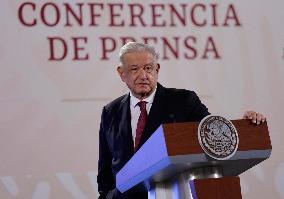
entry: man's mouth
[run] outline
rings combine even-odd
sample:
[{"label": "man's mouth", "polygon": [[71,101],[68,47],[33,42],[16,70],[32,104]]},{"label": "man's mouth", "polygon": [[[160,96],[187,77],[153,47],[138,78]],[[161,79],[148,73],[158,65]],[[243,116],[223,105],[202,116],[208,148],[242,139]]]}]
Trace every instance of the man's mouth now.
[{"label": "man's mouth", "polygon": [[149,83],[138,83],[138,85],[149,85]]}]

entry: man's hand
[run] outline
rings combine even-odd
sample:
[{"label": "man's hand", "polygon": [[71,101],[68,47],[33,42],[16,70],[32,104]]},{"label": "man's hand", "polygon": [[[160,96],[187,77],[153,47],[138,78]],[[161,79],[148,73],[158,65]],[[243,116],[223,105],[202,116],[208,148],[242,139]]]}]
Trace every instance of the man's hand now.
[{"label": "man's hand", "polygon": [[257,124],[257,125],[266,121],[266,118],[261,114],[254,111],[246,111],[243,116],[243,119],[250,119],[253,123]]}]

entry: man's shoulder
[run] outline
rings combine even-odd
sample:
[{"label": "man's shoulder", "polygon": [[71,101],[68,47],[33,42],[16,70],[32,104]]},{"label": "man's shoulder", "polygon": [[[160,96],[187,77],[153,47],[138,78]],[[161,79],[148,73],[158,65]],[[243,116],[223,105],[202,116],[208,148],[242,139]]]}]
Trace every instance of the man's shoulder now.
[{"label": "man's shoulder", "polygon": [[162,87],[162,88],[164,91],[165,95],[166,95],[170,97],[176,97],[174,98],[179,97],[191,96],[194,95],[195,97],[196,93],[195,92],[190,90],[177,88],[170,88]]},{"label": "man's shoulder", "polygon": [[113,100],[104,106],[107,111],[116,110],[121,106],[121,104],[127,101],[129,94],[124,94],[126,95],[123,95]]},{"label": "man's shoulder", "polygon": [[172,93],[193,93],[194,91],[189,90],[185,89],[175,88],[165,88],[166,91]]}]

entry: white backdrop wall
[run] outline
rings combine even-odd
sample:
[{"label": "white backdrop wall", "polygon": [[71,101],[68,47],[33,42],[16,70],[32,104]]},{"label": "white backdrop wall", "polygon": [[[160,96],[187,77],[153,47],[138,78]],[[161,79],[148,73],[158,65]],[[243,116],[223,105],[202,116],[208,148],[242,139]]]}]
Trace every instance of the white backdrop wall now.
[{"label": "white backdrop wall", "polygon": [[284,177],[283,134],[284,68],[284,2],[280,0],[264,1],[253,0],[249,1],[238,0],[221,2],[200,0],[192,1],[187,0],[131,1],[48,1],[2,0],[0,8],[0,183],[0,198],[31,198],[36,199],[59,198],[75,198],[82,199],[98,197],[96,180],[98,153],[98,130],[102,106],[128,91],[120,80],[115,70],[118,63],[117,54],[124,41],[146,41],[155,46],[160,53],[161,70],[158,81],[165,86],[195,90],[212,114],[220,114],[230,119],[241,118],[245,110],[255,110],[264,113],[267,117],[273,148],[272,157],[241,175],[242,192],[245,199],[264,198],[284,198]]}]

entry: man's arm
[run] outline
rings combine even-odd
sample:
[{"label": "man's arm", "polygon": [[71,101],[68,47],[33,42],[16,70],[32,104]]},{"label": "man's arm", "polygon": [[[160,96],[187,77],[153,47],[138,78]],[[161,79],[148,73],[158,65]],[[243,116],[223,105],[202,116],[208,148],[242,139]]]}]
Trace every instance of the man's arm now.
[{"label": "man's arm", "polygon": [[206,116],[210,114],[208,111],[208,108],[201,102],[199,98],[194,91],[190,91],[190,93],[187,98],[187,103],[188,103],[187,107],[189,110],[189,117],[192,118],[193,121],[200,121]]},{"label": "man's arm", "polygon": [[112,156],[108,146],[107,138],[106,138],[108,131],[107,133],[110,118],[108,118],[105,108],[103,108],[101,119],[99,134],[99,151],[98,172],[97,180],[98,186],[98,190],[100,195],[99,199],[100,198],[104,199],[108,193],[111,189],[114,189],[115,185],[114,179],[111,167],[112,163]]},{"label": "man's arm", "polygon": [[[194,114],[194,119],[196,119],[196,121],[200,121],[202,119],[206,116],[210,114],[208,111],[207,107],[203,104],[201,102],[197,95],[195,93],[196,92],[192,92],[189,99],[191,105],[192,103],[191,109],[190,111],[193,116]],[[254,123],[258,125],[266,121],[266,120],[265,116],[260,113],[258,113],[254,111],[246,111],[243,116],[243,119],[248,119],[252,121],[252,123]]]}]

